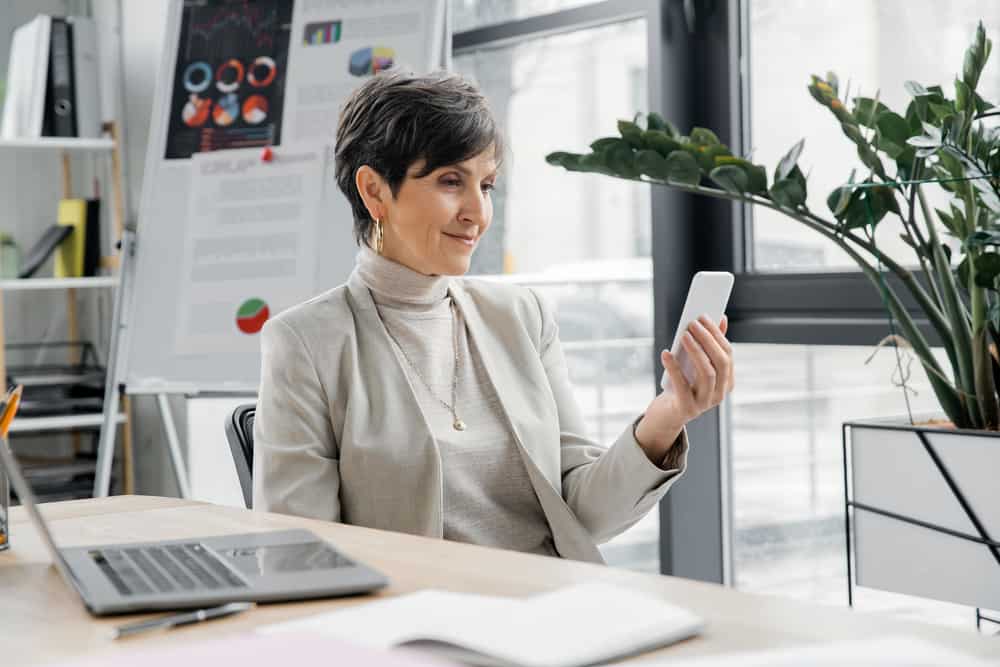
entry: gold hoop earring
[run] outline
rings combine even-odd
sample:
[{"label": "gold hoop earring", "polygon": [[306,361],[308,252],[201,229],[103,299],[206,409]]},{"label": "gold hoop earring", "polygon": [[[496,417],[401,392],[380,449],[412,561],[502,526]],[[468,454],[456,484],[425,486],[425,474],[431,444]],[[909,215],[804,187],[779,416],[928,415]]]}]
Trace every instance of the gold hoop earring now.
[{"label": "gold hoop earring", "polygon": [[375,219],[373,227],[373,236],[372,243],[377,254],[381,255],[383,251],[383,228],[381,219]]}]

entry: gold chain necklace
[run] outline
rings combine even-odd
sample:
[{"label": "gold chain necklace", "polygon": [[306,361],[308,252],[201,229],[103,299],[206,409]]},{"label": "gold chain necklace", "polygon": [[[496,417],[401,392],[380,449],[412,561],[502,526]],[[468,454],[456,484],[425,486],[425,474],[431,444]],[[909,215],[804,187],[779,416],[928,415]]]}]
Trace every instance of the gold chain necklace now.
[{"label": "gold chain necklace", "polygon": [[[420,372],[403,347],[391,332],[376,303],[375,310],[388,336],[401,352],[404,359],[424,385],[432,397],[449,410],[453,418],[453,428],[458,431],[464,431],[467,427],[464,421],[458,417],[456,410],[457,402],[457,390],[460,362],[458,334],[458,325],[453,297],[449,307],[452,316],[454,363],[454,368],[451,392],[451,404],[447,403],[436,395],[428,382]],[[374,304],[374,295],[372,297]]]}]

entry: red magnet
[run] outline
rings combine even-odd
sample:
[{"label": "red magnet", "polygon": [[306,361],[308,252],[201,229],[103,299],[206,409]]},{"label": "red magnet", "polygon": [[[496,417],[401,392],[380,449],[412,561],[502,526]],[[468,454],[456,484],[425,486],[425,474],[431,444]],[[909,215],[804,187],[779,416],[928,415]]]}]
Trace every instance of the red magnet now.
[{"label": "red magnet", "polygon": [[261,153],[261,160],[264,162],[271,162],[274,156],[271,147],[265,147]]}]

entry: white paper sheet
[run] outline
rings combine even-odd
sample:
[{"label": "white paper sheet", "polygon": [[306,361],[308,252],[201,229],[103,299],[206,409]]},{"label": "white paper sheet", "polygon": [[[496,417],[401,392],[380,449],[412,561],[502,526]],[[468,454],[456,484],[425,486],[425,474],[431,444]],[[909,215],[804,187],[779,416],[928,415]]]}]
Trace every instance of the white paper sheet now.
[{"label": "white paper sheet", "polygon": [[271,161],[262,161],[262,148],[197,153],[191,157],[192,193],[187,215],[176,326],[175,351],[179,354],[200,354],[232,351],[235,346],[245,345],[251,353],[260,345],[256,334],[265,319],[302,300],[316,285],[317,264],[321,254],[317,246],[320,205],[328,160],[327,149],[322,145],[275,147]]},{"label": "white paper sheet", "polygon": [[[374,647],[413,646],[483,665],[521,665],[527,667],[571,667],[621,657],[684,639],[700,632],[703,622],[696,615],[654,597],[602,584],[584,584],[528,598],[503,598],[429,590],[261,629],[264,633],[314,632]],[[436,640],[471,652],[454,651],[423,640]]]}]

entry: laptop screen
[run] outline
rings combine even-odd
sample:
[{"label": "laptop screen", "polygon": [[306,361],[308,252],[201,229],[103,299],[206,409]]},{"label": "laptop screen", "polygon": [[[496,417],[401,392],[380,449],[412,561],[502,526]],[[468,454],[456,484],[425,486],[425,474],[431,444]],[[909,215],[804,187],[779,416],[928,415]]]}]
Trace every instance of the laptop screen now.
[{"label": "laptop screen", "polygon": [[56,545],[35,500],[34,496],[10,448],[6,438],[1,438],[0,443],[0,469],[5,470],[22,505],[26,510],[32,523],[38,531],[47,547],[58,571],[68,585],[78,591],[83,592],[80,582],[73,576],[65,560]]}]

